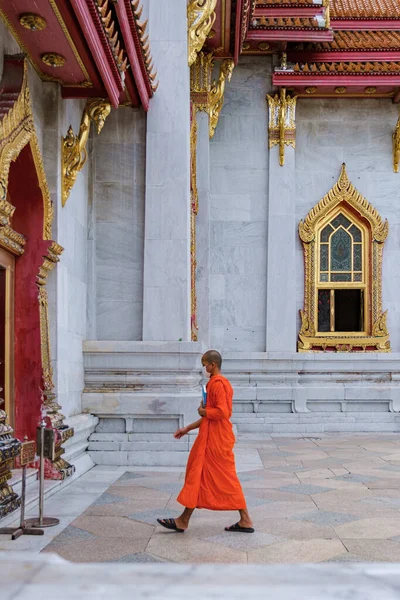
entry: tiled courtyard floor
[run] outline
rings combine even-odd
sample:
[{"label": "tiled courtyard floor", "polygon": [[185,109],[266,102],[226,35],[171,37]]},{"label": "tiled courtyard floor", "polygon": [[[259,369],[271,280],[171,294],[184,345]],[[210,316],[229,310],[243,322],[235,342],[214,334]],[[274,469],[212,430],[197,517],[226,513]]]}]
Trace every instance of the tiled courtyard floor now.
[{"label": "tiled courtyard floor", "polygon": [[[155,518],[177,516],[181,508],[175,499],[182,485],[184,474],[179,470],[147,470],[123,467],[97,467],[48,501],[47,512],[50,516],[80,515],[63,521],[52,541],[47,530],[43,552],[54,552],[68,560],[76,562],[150,562],[169,561],[183,563],[288,563],[343,561],[347,562],[370,561],[400,562],[400,436],[396,434],[354,434],[350,435],[322,434],[314,437],[266,437],[241,436],[236,448],[237,466],[257,532],[251,535],[224,532],[224,527],[237,521],[237,513],[217,513],[203,510],[195,512],[189,530],[183,534],[169,532],[157,525]],[[39,540],[4,542],[1,535],[0,549],[32,549]]]}]

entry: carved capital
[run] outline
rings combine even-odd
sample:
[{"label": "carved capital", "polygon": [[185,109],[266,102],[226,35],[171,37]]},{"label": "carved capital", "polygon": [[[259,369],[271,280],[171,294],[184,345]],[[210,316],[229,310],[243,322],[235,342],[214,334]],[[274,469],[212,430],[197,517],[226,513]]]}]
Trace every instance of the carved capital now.
[{"label": "carved capital", "polygon": [[197,111],[202,111],[209,112],[210,98],[210,94],[212,82],[212,71],[214,64],[214,60],[213,53],[206,53],[200,52],[197,56],[196,60],[192,65],[190,71],[190,90],[191,100]]},{"label": "carved capital", "polygon": [[297,96],[292,97],[288,95],[285,88],[280,88],[280,94],[274,96],[268,95],[266,96],[269,106],[269,149],[279,144],[279,157],[280,165],[283,166],[285,161],[285,146],[291,146],[295,149],[296,133],[295,116]]}]

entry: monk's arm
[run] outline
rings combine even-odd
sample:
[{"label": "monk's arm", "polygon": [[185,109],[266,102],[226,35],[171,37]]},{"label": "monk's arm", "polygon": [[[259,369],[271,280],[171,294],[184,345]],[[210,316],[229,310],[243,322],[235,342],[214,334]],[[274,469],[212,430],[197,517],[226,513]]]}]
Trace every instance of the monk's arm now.
[{"label": "monk's arm", "polygon": [[202,418],[199,419],[199,420],[193,423],[188,425],[185,429],[187,430],[187,432],[194,430],[200,427],[201,421],[202,423]]},{"label": "monk's arm", "polygon": [[230,416],[226,394],[224,387],[221,383],[215,383],[215,408],[210,408],[206,407],[206,418],[212,420],[217,420],[228,419]]}]

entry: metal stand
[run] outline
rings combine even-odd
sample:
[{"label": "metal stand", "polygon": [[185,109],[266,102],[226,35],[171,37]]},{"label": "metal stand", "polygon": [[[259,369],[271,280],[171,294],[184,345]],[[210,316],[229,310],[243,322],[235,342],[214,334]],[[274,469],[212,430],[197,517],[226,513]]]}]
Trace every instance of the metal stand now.
[{"label": "metal stand", "polygon": [[[43,535],[44,531],[41,529],[36,529],[25,526],[28,524],[25,521],[25,511],[26,489],[26,463],[22,467],[22,480],[21,503],[21,507],[20,526],[16,528],[0,528],[0,534],[11,534],[11,539],[14,540],[18,539],[21,535]],[[32,443],[34,446],[34,442],[25,442],[25,447]],[[24,449],[24,444],[22,444],[22,453]]]},{"label": "metal stand", "polygon": [[44,457],[45,447],[45,428],[46,424],[43,419],[40,425],[40,466],[39,489],[39,518],[31,518],[26,521],[27,525],[33,528],[51,527],[59,524],[59,519],[55,518],[45,517],[43,516],[44,498],[44,463],[45,455]]}]

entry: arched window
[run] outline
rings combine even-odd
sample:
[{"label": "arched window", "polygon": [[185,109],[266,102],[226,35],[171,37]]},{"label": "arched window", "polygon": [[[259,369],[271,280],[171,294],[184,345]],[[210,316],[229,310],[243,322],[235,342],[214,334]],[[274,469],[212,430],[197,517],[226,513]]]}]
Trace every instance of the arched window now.
[{"label": "arched window", "polygon": [[388,224],[382,220],[375,209],[355,189],[349,181],[344,164],[337,184],[306,217],[305,221],[300,223],[299,230],[304,249],[305,265],[305,292],[304,309],[301,313],[302,324],[299,336],[299,351],[390,351],[390,346],[386,323],[386,313],[382,313],[381,270],[383,243],[388,235]]}]

